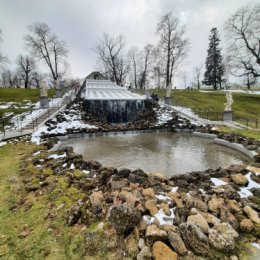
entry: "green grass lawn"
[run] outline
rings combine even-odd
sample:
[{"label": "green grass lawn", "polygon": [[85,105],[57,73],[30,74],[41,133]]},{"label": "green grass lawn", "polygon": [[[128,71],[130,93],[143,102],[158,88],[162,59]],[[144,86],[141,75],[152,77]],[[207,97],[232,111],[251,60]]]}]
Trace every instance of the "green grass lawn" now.
[{"label": "green grass lawn", "polygon": [[[37,102],[39,100],[40,90],[36,89],[31,89],[11,88],[0,88],[0,103],[11,102],[16,102],[22,104],[27,102],[24,102],[29,100],[33,103]],[[24,112],[29,111],[29,109],[21,108],[20,109],[18,105],[18,108],[8,108],[0,109],[0,119],[2,118],[5,113],[7,113],[11,112],[15,114],[19,114]],[[50,98],[54,96],[55,90],[51,89],[47,91]],[[1,130],[1,124],[0,126],[0,132]]]},{"label": "green grass lawn", "polygon": [[[10,210],[16,205],[21,203],[21,199],[23,194],[22,183],[18,176],[19,170],[19,164],[25,154],[31,153],[36,146],[28,144],[7,145],[0,148],[0,217],[1,221],[0,230],[0,259],[6,260],[45,259],[53,260],[74,259],[83,259],[81,253],[84,237],[80,227],[70,227],[66,226],[64,220],[58,217],[54,220],[48,219],[49,210],[47,204],[50,203],[48,194],[39,197],[29,194],[22,200],[26,200],[16,209]],[[26,236],[21,235],[24,230],[30,230],[30,234]],[[13,177],[13,181],[9,180]]]},{"label": "green grass lawn", "polygon": [[[39,99],[40,94],[40,90],[38,89],[31,89],[13,88],[0,88],[0,102],[21,102],[25,100],[30,100],[34,103],[38,101]],[[51,97],[54,95],[54,91],[53,89],[51,89],[47,91],[50,98]]]},{"label": "green grass lawn", "polygon": [[[50,167],[42,171],[30,163],[30,159],[36,158],[31,155],[35,150],[36,146],[32,144],[19,143],[14,145],[10,144],[0,147],[0,217],[1,221],[0,228],[0,260],[63,260],[67,259],[76,260],[110,260],[114,259],[115,250],[111,251],[108,246],[113,238],[106,236],[103,230],[99,231],[97,223],[93,222],[88,226],[83,225],[68,226],[66,222],[68,209],[78,201],[86,196],[85,192],[68,183],[68,176],[64,175],[56,175]],[[28,182],[38,185],[41,175],[45,175],[48,186],[47,191],[39,193],[45,189],[39,189],[34,192],[30,192],[26,191],[25,186]],[[26,162],[26,168],[20,168],[19,164]],[[93,240],[93,233],[97,234]],[[37,156],[41,158],[41,154]],[[89,239],[86,241],[87,235]],[[57,208],[62,205],[60,209]]]},{"label": "green grass lawn", "polygon": [[[194,112],[203,118],[208,118],[212,120],[217,120],[222,118],[222,114],[225,106],[224,103],[226,102],[225,93],[219,91],[201,92],[193,90],[173,90],[172,95],[173,105],[182,106],[191,108]],[[258,128],[260,128],[260,95],[243,94],[239,93],[234,93],[233,96],[234,104],[233,102],[232,108],[234,112],[234,119],[239,122],[246,125],[248,119],[249,126],[256,127],[256,120],[258,120]],[[165,95],[165,90],[150,90],[151,94],[153,91],[163,98]]]},{"label": "green grass lawn", "polygon": [[216,128],[219,129],[217,130],[227,133],[236,133],[241,135],[247,137],[253,138],[257,140],[260,140],[260,131],[247,130],[241,129],[232,129],[224,126],[220,126]]}]

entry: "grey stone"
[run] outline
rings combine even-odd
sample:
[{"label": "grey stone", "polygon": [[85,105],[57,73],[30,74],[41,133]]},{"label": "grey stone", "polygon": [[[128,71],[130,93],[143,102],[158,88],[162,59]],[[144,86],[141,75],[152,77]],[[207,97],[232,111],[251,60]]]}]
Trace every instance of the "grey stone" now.
[{"label": "grey stone", "polygon": [[115,205],[117,206],[112,206],[109,208],[108,215],[108,219],[112,224],[118,233],[122,234],[128,231],[137,225],[141,218],[141,214],[138,210],[134,209],[121,205]]},{"label": "grey stone", "polygon": [[142,249],[137,256],[137,260],[152,260],[152,254],[150,248],[147,246],[143,247]]},{"label": "grey stone", "polygon": [[199,255],[206,256],[209,254],[209,243],[208,238],[198,226],[192,223],[188,223],[184,222],[186,223],[182,223],[179,227],[181,234],[183,240],[186,246],[187,247],[191,248],[195,253]]},{"label": "grey stone", "polygon": [[178,254],[182,255],[186,255],[187,253],[187,249],[182,239],[178,233],[171,231],[168,232],[168,237],[169,241],[173,248]]}]

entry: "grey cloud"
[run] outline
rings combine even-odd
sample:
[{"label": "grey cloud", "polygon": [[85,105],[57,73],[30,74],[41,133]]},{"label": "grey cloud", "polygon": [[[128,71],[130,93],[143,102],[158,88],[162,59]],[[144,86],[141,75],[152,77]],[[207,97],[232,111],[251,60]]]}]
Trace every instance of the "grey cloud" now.
[{"label": "grey cloud", "polygon": [[[125,35],[129,46],[134,45],[140,47],[144,46],[148,42],[155,43],[156,39],[155,32],[158,19],[165,13],[172,11],[187,25],[187,35],[191,41],[191,50],[184,69],[188,72],[190,81],[192,77],[192,68],[197,65],[204,62],[208,45],[208,38],[209,32],[212,27],[218,27],[224,40],[222,29],[223,23],[237,8],[250,2],[247,0],[97,0],[93,1],[87,0],[47,0],[43,1],[39,0],[0,0],[0,27],[3,32],[3,42],[1,45],[3,52],[8,55],[10,60],[14,63],[17,55],[25,51],[22,37],[26,34],[28,25],[34,22],[46,22],[60,38],[66,41],[70,52],[69,57],[72,75],[76,77],[83,77],[88,73],[97,67],[96,62],[97,57],[93,49],[104,31],[115,35],[121,33]],[[258,3],[260,0],[252,0],[251,3]]]}]

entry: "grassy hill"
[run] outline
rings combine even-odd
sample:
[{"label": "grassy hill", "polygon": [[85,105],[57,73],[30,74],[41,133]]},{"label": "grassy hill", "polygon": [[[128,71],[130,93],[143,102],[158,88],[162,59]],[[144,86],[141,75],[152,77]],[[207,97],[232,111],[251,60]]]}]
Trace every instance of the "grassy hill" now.
[{"label": "grassy hill", "polygon": [[[39,99],[40,94],[40,90],[38,89],[32,89],[12,88],[0,88],[0,103],[11,102],[21,103],[19,104],[21,106],[30,100],[32,103],[36,103]],[[0,108],[0,118],[6,113],[13,112],[11,113],[17,114],[22,113],[26,111],[28,111],[28,109],[24,108],[19,108],[19,105],[18,108]],[[53,97],[54,95],[54,89],[49,89],[48,92],[49,97]]]},{"label": "grassy hill", "polygon": [[[173,105],[187,107],[191,108],[194,112],[203,118],[207,118],[214,120],[221,119],[224,109],[226,100],[225,96],[225,92],[217,91],[203,92],[192,90],[173,90],[171,95],[172,99]],[[233,93],[233,98],[234,102],[232,106],[234,113],[235,120],[240,122],[246,125],[248,119],[248,124],[252,127],[256,127],[256,120],[258,120],[258,128],[260,128],[260,95],[247,94],[239,93]],[[153,92],[157,94],[162,97],[166,96],[165,95],[165,90],[154,90]]]},{"label": "grassy hill", "polygon": [[[38,101],[39,100],[40,90],[38,89],[33,89],[13,88],[0,88],[0,102],[22,102],[25,100],[31,100],[33,103]],[[54,90],[52,89],[47,91],[50,98],[51,97],[54,95]]]}]

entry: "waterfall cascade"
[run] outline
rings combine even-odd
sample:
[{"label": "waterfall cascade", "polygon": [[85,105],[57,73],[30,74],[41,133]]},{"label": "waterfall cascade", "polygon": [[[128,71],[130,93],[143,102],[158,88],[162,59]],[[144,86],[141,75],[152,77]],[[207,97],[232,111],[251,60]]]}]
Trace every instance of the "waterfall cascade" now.
[{"label": "waterfall cascade", "polygon": [[121,87],[112,82],[108,80],[85,80],[85,90],[82,94],[84,99],[84,109],[99,117],[101,119],[106,121],[110,123],[124,123],[133,121],[138,114],[142,112],[146,108],[144,103],[145,97],[131,92],[124,87]]}]

